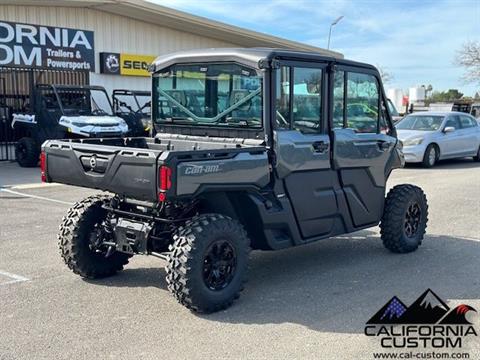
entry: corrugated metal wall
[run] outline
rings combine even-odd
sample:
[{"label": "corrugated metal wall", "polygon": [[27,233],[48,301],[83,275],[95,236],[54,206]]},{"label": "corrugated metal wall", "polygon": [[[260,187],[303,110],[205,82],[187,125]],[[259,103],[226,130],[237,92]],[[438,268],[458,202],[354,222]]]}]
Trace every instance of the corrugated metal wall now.
[{"label": "corrugated metal wall", "polygon": [[88,8],[60,7],[14,6],[0,5],[0,19],[13,22],[20,22],[41,25],[67,27],[94,31],[97,74],[91,73],[90,83],[105,86],[109,94],[113,88],[148,89],[150,82],[148,78],[125,76],[117,76],[98,74],[98,52],[117,52],[144,55],[160,55],[171,52],[185,49],[215,47],[229,47],[238,45],[179,31],[149,23],[143,23],[137,20],[108,13]]}]

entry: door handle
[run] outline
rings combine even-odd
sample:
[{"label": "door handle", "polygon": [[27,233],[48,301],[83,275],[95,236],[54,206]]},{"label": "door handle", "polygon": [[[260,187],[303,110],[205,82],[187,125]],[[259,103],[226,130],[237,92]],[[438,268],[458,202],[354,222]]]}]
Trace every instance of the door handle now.
[{"label": "door handle", "polygon": [[325,153],[329,148],[329,144],[323,141],[317,141],[312,144],[312,146],[314,150],[314,152],[321,153]]}]

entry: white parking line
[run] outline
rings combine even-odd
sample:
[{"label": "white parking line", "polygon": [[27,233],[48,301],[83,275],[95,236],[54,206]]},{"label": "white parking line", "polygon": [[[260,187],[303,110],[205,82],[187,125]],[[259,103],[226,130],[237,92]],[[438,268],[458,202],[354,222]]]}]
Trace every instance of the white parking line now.
[{"label": "white parking line", "polygon": [[9,186],[10,185],[5,185],[6,188],[16,189],[17,190],[30,189],[43,188],[59,186],[65,186],[64,184],[56,183],[44,183],[38,182],[40,183],[34,183],[17,185],[13,185]]},{"label": "white parking line", "polygon": [[6,282],[0,282],[0,286],[11,284],[19,282],[31,281],[27,278],[19,275],[14,274],[0,270],[0,275],[13,279]]},{"label": "white parking line", "polygon": [[62,204],[67,205],[73,205],[73,203],[63,201],[35,195],[27,194],[19,192],[4,188],[0,188],[0,192],[4,192],[16,195],[32,198],[41,200],[53,202]]}]

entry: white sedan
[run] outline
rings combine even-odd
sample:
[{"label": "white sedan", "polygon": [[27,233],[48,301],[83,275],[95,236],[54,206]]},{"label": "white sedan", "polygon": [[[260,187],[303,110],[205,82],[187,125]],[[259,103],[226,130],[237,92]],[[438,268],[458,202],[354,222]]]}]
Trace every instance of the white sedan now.
[{"label": "white sedan", "polygon": [[438,160],[465,157],[473,157],[475,161],[480,161],[480,127],[475,118],[468,114],[459,112],[423,112],[410,114],[401,120],[396,126],[398,138],[402,141],[405,161],[411,163],[421,163],[426,167],[432,167]]}]

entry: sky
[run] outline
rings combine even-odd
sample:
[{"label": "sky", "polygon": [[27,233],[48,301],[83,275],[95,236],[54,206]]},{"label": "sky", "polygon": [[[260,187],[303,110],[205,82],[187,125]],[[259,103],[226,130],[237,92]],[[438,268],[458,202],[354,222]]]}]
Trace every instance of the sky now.
[{"label": "sky", "polygon": [[148,0],[156,3],[200,16],[253,30],[320,47],[326,48],[330,23],[340,16],[345,16],[332,30],[330,49],[343,53],[349,59],[370,63],[381,67],[394,77],[385,87],[407,89],[414,86],[431,84],[434,91],[442,91],[454,88],[458,89],[466,95],[472,96],[480,89],[478,85],[465,83],[461,78],[464,70],[454,64],[456,52],[464,41],[480,41],[480,0],[392,0],[388,1],[366,0],[266,0],[259,1],[246,0]]}]

